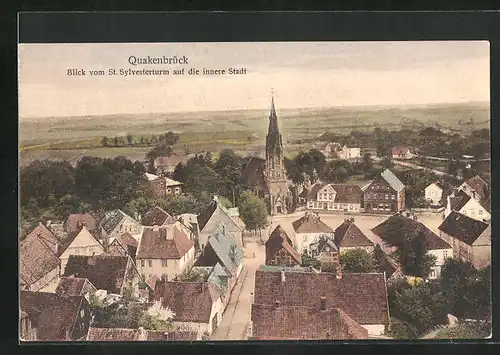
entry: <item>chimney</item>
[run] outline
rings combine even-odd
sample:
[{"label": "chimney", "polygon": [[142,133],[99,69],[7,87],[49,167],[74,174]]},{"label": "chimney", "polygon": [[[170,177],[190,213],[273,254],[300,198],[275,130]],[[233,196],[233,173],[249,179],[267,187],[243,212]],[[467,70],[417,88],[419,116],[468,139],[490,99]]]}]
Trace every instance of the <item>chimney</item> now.
[{"label": "chimney", "polygon": [[326,311],[326,297],[322,296],[320,299],[320,310],[324,311],[325,309]]},{"label": "chimney", "polygon": [[284,283],[286,280],[285,275],[285,271],[283,270],[281,270],[281,283]]},{"label": "chimney", "polygon": [[278,300],[276,300],[275,303],[276,308],[279,308],[280,307],[280,303],[282,303]]}]

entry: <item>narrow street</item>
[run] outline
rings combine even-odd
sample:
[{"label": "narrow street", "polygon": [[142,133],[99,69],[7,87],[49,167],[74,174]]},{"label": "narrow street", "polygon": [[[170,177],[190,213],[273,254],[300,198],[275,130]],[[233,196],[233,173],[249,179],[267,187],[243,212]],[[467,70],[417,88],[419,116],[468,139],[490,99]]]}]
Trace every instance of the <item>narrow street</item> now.
[{"label": "narrow street", "polygon": [[233,291],[228,305],[223,315],[221,323],[211,337],[211,340],[245,340],[248,327],[251,315],[251,305],[253,301],[253,296],[255,273],[259,266],[263,264],[265,260],[265,254],[264,247],[260,245],[250,237],[246,237],[244,251],[244,265],[242,273],[238,282]]}]

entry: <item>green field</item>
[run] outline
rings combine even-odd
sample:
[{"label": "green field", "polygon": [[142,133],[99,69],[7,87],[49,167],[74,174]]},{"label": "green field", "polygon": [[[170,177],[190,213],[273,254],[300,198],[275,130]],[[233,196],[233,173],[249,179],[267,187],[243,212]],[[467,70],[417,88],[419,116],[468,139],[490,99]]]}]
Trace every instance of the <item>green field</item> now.
[{"label": "green field", "polygon": [[[268,110],[249,110],[247,111],[223,111],[152,114],[92,116],[78,117],[57,117],[20,119],[20,156],[21,164],[25,164],[34,159],[68,159],[75,158],[82,154],[94,156],[109,157],[124,155],[134,159],[143,159],[149,147],[132,147],[106,148],[100,147],[100,141],[103,136],[111,137],[131,134],[135,136],[157,134],[173,131],[180,135],[180,139],[174,148],[179,152],[183,152],[187,149],[192,152],[210,151],[215,152],[228,148],[245,153],[260,153],[264,147],[268,121]],[[379,107],[314,108],[300,109],[287,109],[277,110],[285,144],[293,140],[305,138],[314,138],[328,131],[346,134],[353,130],[370,131],[377,127],[391,130],[403,128],[417,129],[438,123],[441,127],[460,132],[468,132],[472,129],[489,128],[489,104],[458,104],[423,106]],[[287,155],[292,156],[301,149],[309,149],[310,145],[294,146],[287,145]],[[463,122],[470,122],[469,127]]]}]

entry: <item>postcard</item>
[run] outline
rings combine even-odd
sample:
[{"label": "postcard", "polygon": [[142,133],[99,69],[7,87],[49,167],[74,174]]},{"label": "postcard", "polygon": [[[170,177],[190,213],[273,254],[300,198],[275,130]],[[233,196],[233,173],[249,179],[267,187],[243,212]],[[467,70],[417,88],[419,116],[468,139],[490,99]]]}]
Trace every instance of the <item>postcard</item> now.
[{"label": "postcard", "polygon": [[19,338],[21,342],[192,341],[483,339],[491,335],[491,288],[490,49],[488,41],[322,42],[85,43],[19,44],[19,166],[20,206],[19,272]]}]

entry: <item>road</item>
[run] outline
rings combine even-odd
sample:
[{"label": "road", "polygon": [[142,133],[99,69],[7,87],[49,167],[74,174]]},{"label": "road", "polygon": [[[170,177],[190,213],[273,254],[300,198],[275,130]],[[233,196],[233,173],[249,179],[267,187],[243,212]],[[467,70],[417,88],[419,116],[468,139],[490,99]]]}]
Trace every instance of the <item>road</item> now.
[{"label": "road", "polygon": [[221,323],[212,335],[210,340],[245,340],[251,316],[251,305],[253,302],[253,296],[255,277],[255,272],[260,265],[264,264],[265,260],[265,251],[263,246],[258,244],[252,237],[245,237],[244,258],[244,266],[240,279],[233,290],[229,303],[223,315]]},{"label": "road", "polygon": [[456,176],[437,170],[417,165],[412,163],[395,160],[392,160],[394,164],[419,170],[426,170],[434,173],[435,174],[439,176],[447,176],[455,178],[457,178]]}]

